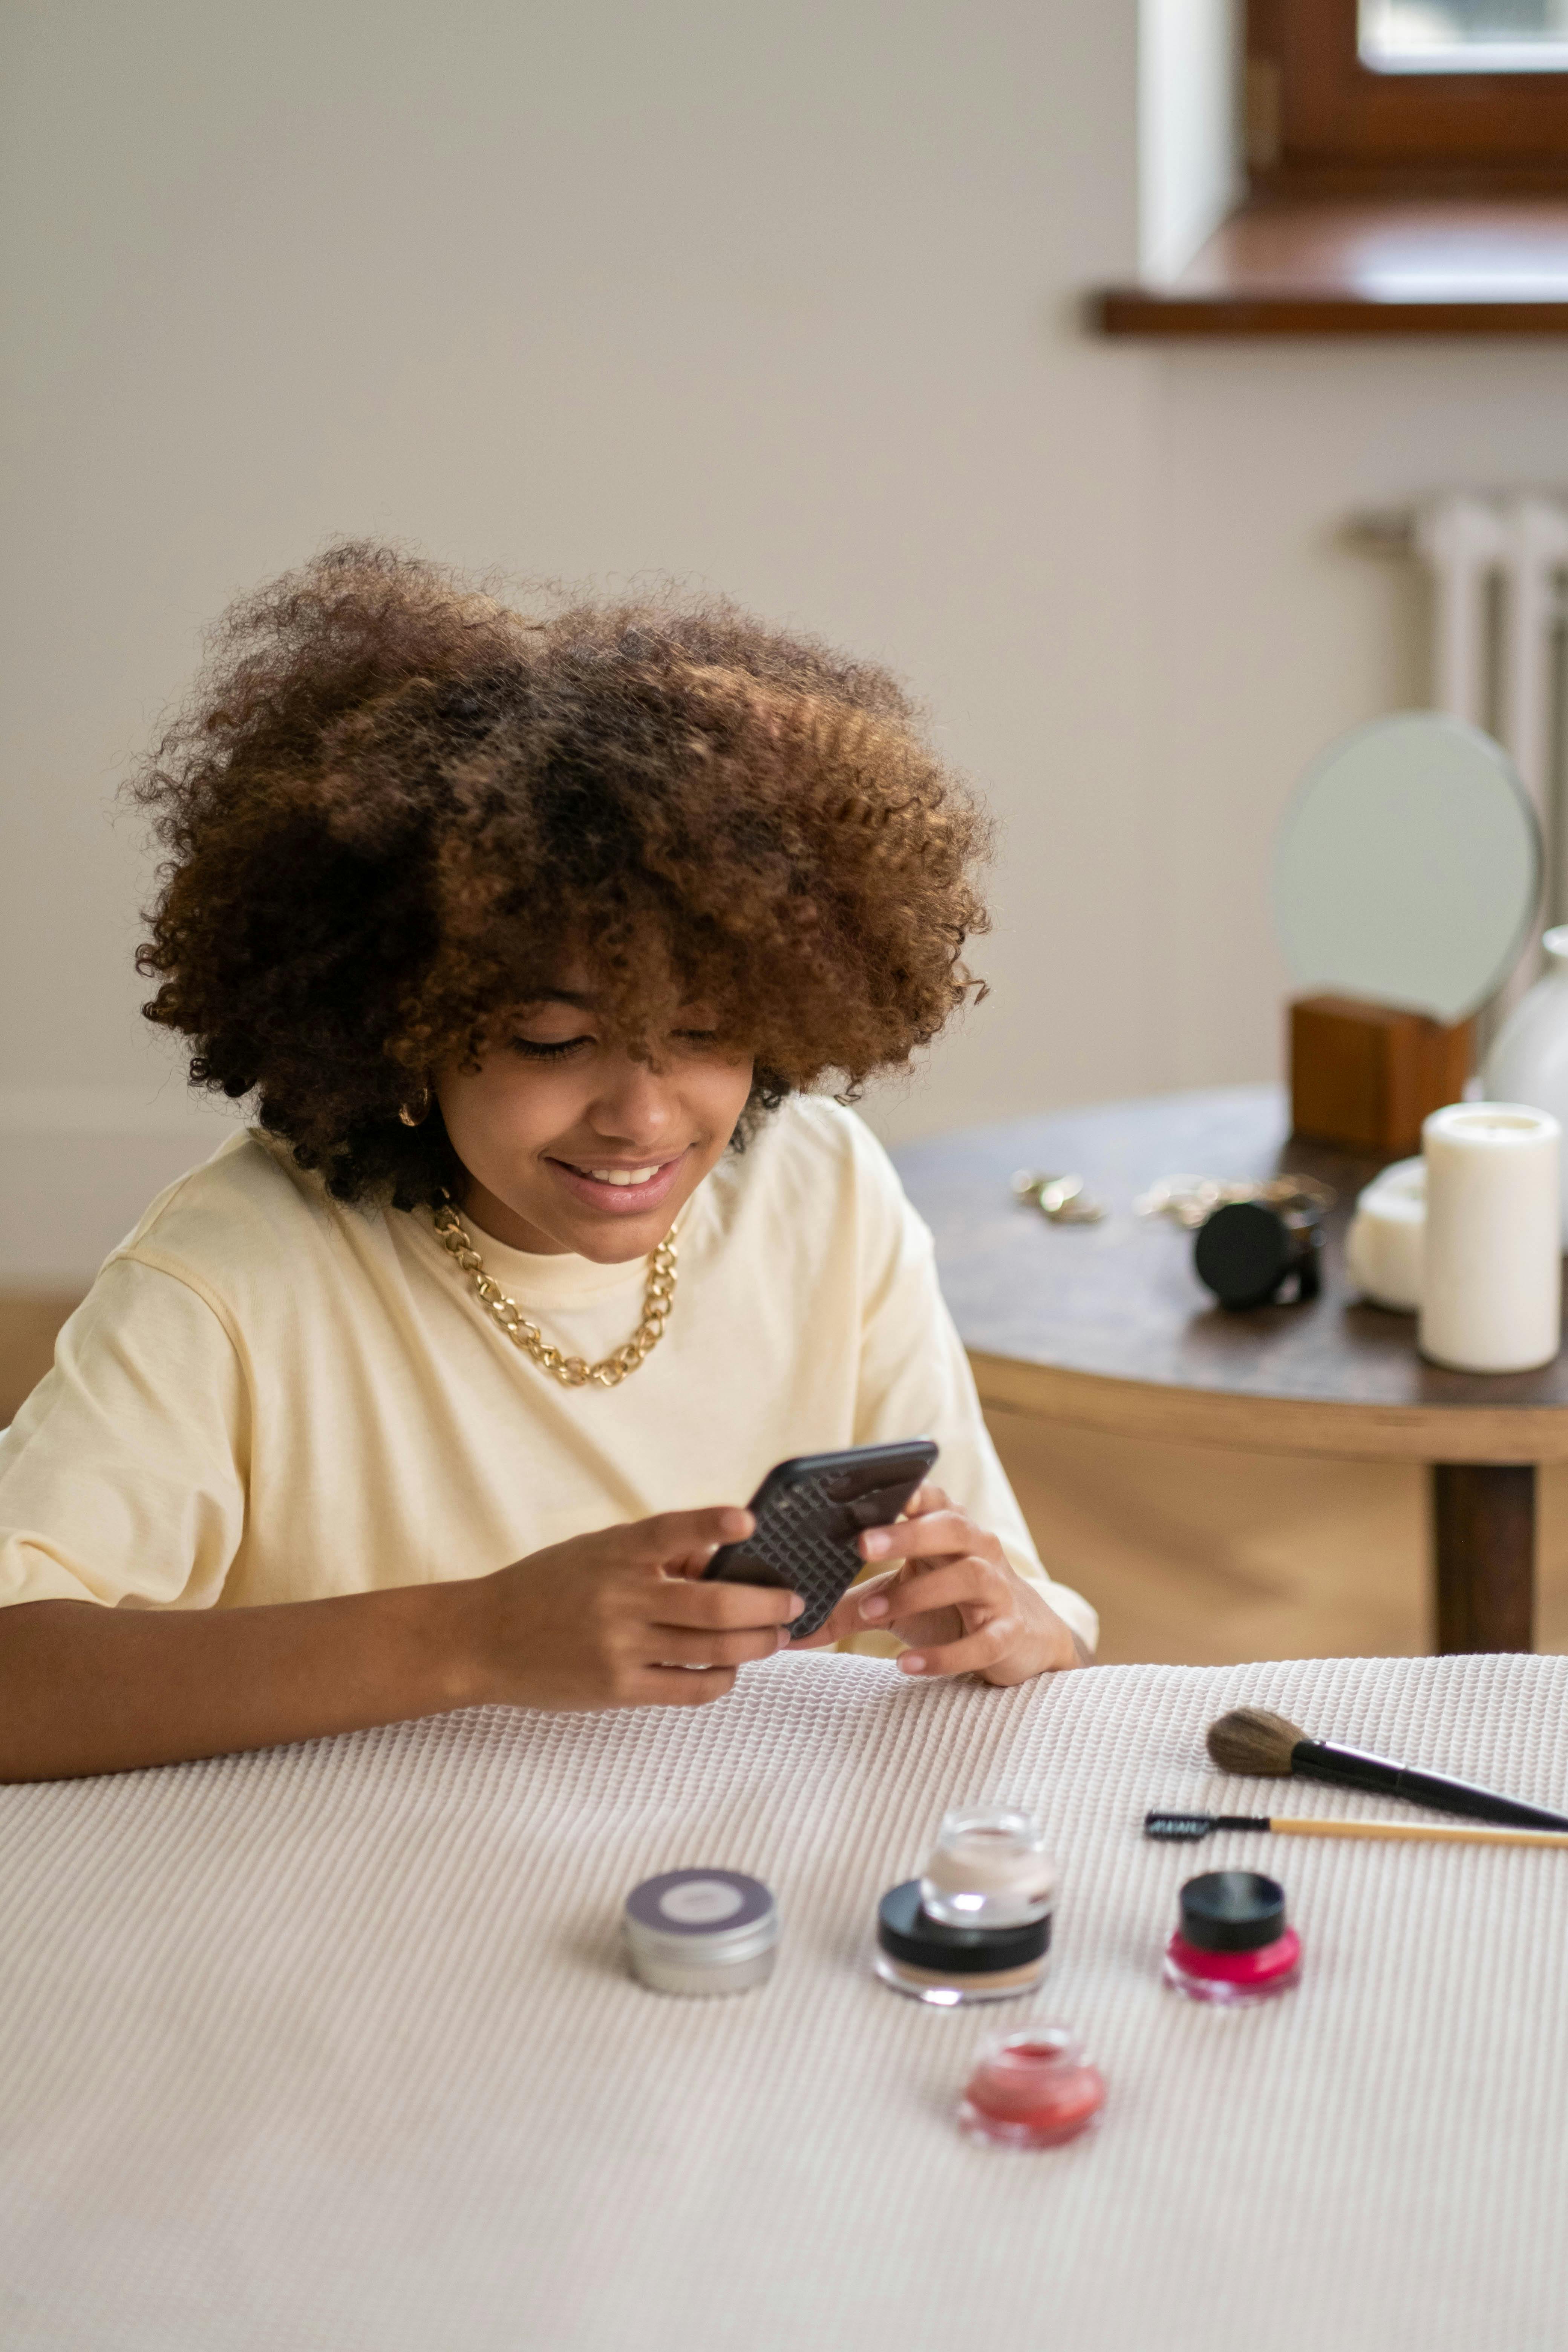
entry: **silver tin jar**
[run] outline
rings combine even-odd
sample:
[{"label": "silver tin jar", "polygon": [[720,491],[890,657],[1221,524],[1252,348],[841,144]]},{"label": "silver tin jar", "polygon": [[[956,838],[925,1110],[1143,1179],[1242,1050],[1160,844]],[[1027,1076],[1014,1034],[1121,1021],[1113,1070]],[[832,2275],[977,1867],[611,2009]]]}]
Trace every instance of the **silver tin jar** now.
[{"label": "silver tin jar", "polygon": [[765,1982],[773,1971],[779,1930],[779,1913],[772,1893],[760,1880],[730,1870],[684,1869],[663,1874],[640,1883],[626,1898],[622,1920],[628,1957],[634,1973],[651,1989],[682,1996],[741,1992]]}]

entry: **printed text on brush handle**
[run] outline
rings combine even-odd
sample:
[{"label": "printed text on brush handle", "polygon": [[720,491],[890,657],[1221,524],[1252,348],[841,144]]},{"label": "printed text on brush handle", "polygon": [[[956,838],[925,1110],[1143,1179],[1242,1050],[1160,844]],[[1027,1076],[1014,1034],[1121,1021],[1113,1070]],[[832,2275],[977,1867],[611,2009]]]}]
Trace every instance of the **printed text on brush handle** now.
[{"label": "printed text on brush handle", "polygon": [[1215,1832],[1231,1830],[1258,1832],[1269,1831],[1272,1824],[1269,1817],[1213,1816],[1205,1814],[1150,1811],[1145,1815],[1144,1831],[1148,1837],[1171,1841],[1194,1842]]},{"label": "printed text on brush handle", "polygon": [[1399,1797],[1445,1811],[1521,1827],[1568,1830],[1568,1816],[1455,1779],[1404,1766],[1363,1752],[1313,1740],[1301,1740],[1292,1749],[1291,1765],[1293,1776]]}]

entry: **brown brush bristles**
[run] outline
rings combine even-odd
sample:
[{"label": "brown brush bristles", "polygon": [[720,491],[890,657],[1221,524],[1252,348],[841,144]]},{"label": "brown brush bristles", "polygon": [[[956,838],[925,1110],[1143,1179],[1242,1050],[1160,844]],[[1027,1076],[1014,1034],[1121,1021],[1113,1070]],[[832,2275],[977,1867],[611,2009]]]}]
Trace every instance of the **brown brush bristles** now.
[{"label": "brown brush bristles", "polygon": [[1249,1777],[1287,1777],[1292,1770],[1292,1750],[1308,1735],[1282,1717],[1262,1709],[1242,1708],[1226,1714],[1211,1726],[1206,1736],[1206,1748],[1215,1766],[1228,1774]]},{"label": "brown brush bristles", "polygon": [[400,1208],[431,1201],[459,1174],[437,1110],[412,1131],[397,1118],[438,1070],[506,1044],[506,1023],[571,961],[588,965],[602,1018],[626,1050],[649,1057],[675,1005],[711,1007],[719,1045],[752,1057],[755,1084],[740,1134],[792,1090],[826,1082],[850,1096],[875,1072],[900,1068],[980,987],[962,961],[966,940],[986,926],[973,876],[989,832],[983,813],[922,740],[911,704],[885,671],[757,622],[721,599],[668,594],[600,605],[537,595],[526,614],[439,568],[382,546],[349,543],[244,600],[225,617],[194,695],[132,783],[169,856],[138,965],[157,984],[144,1013],[190,1041],[193,1082],[257,1101],[257,1117],[344,1200],[389,1195]]}]

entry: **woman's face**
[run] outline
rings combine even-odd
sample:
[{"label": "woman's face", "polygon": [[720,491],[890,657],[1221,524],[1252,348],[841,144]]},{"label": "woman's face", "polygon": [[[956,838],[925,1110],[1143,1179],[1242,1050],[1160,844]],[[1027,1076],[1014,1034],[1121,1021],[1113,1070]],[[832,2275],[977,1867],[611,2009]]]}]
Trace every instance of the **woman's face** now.
[{"label": "woman's face", "polygon": [[482,1230],[512,1247],[533,1253],[574,1253],[603,1264],[645,1257],[665,1238],[679,1213],[724,1151],[750,1093],[753,1064],[713,1047],[711,1015],[701,1006],[682,1006],[672,1017],[654,1066],[635,1061],[607,1037],[596,1015],[590,975],[573,967],[547,994],[519,1011],[510,1034],[472,1072],[448,1066],[435,1087],[451,1142],[469,1178],[461,1205]]}]

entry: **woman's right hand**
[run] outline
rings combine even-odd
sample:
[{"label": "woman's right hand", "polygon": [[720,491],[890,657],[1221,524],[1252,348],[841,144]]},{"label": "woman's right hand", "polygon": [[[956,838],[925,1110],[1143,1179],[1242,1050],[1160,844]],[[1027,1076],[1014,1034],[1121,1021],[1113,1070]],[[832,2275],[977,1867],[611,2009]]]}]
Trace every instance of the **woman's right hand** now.
[{"label": "woman's right hand", "polygon": [[479,1580],[468,1588],[477,1604],[476,1701],[572,1711],[655,1705],[699,1706],[728,1693],[741,1664],[772,1655],[787,1643],[787,1627],[805,1606],[797,1595],[781,1589],[699,1580],[720,1545],[749,1538],[755,1521],[743,1508],[716,1508],[663,1516],[570,1539]]}]

